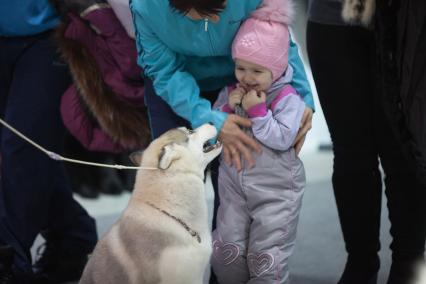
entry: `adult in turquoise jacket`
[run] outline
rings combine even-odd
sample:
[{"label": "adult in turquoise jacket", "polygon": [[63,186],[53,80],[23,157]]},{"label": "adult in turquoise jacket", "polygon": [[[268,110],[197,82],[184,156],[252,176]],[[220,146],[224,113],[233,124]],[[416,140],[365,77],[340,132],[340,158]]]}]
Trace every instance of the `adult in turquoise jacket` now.
[{"label": "adult in turquoise jacket", "polygon": [[[189,126],[194,128],[204,123],[213,123],[219,132],[219,137],[224,143],[225,158],[228,163],[233,163],[237,168],[241,168],[240,154],[244,157],[250,166],[253,162],[250,149],[260,149],[255,141],[240,130],[239,126],[250,126],[249,121],[233,115],[211,109],[211,101],[216,100],[217,91],[234,80],[234,64],[231,57],[231,43],[242,21],[263,2],[259,0],[213,0],[209,1],[187,0],[130,0],[130,6],[134,20],[138,53],[138,62],[144,70],[146,78],[146,101],[150,117],[152,131],[154,138],[171,128],[189,122]],[[303,120],[303,126],[296,147],[299,151],[305,135],[309,129],[314,107],[312,95],[301,60],[299,56],[296,44],[292,41],[290,50],[289,61],[294,70],[294,78],[292,84],[303,97],[307,106]],[[158,107],[159,104],[167,104],[170,108]],[[269,0],[263,0],[266,6]]]}]

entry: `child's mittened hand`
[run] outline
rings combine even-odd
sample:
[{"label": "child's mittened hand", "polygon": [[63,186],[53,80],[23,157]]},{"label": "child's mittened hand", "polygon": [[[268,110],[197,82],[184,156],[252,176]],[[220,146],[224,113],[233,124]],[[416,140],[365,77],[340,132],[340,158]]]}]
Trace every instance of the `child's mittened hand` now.
[{"label": "child's mittened hand", "polygon": [[232,110],[234,110],[236,105],[242,104],[241,103],[242,99],[245,93],[244,89],[240,88],[236,88],[229,94],[228,103],[228,104]]},{"label": "child's mittened hand", "polygon": [[259,104],[267,102],[266,101],[266,94],[263,92],[258,92],[254,90],[252,90],[245,94],[242,100],[242,106],[245,111],[247,111],[252,107]]}]

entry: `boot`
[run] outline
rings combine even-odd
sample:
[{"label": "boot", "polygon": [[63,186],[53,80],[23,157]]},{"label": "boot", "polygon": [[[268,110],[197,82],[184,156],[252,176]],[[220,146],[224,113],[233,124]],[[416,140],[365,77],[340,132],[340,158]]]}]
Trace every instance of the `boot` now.
[{"label": "boot", "polygon": [[380,261],[377,254],[372,256],[353,256],[349,255],[347,261],[344,271],[338,284],[377,284],[378,273],[380,265]]}]

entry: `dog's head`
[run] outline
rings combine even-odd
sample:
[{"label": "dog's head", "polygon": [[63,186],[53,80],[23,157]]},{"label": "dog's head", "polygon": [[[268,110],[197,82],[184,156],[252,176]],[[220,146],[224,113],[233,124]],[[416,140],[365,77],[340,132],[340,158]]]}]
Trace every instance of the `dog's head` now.
[{"label": "dog's head", "polygon": [[172,169],[196,171],[202,175],[207,165],[221,152],[222,146],[220,142],[211,145],[208,141],[216,137],[217,131],[215,127],[209,124],[205,124],[193,130],[182,127],[170,130],[154,140],[142,154],[141,166],[157,167],[162,170]]}]

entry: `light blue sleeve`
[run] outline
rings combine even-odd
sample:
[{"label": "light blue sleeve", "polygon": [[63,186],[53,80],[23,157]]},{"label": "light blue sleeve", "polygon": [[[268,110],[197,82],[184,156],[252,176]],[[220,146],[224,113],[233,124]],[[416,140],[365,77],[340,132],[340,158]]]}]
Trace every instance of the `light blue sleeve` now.
[{"label": "light blue sleeve", "polygon": [[305,104],[309,107],[315,112],[315,107],[312,92],[304,67],[303,63],[299,55],[297,44],[292,40],[290,40],[289,61],[293,69],[293,78],[291,84],[296,90],[298,94],[300,94],[304,100]]},{"label": "light blue sleeve", "polygon": [[200,90],[193,76],[184,70],[185,61],[185,57],[170,50],[166,45],[162,43],[151,29],[148,22],[144,17],[132,8],[135,27],[135,36],[138,53],[138,63],[144,70],[145,75],[152,80],[155,92],[170,105],[174,112],[190,122],[193,128],[209,122],[214,124],[218,131],[222,128],[223,124],[227,117],[226,113],[211,109],[211,105],[209,101],[200,97]]}]

